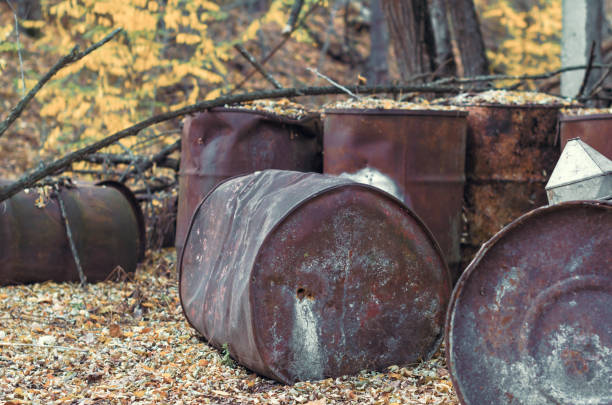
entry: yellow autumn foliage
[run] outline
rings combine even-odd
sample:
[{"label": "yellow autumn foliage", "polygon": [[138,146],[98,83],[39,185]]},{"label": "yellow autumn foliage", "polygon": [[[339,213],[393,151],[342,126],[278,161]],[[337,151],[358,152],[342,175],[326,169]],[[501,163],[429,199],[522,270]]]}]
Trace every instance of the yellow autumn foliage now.
[{"label": "yellow autumn foliage", "polygon": [[511,75],[535,74],[560,68],[562,16],[562,7],[561,0],[542,0],[534,3],[530,8],[521,10],[517,7],[516,2],[508,0],[476,0],[475,2],[480,11],[481,24],[488,29],[488,33],[498,39],[488,46],[487,54],[493,71]]},{"label": "yellow autumn foliage", "polygon": [[[44,21],[23,21],[22,26],[29,28],[39,28],[43,34],[27,52],[53,54],[58,58],[67,53],[77,44],[83,49],[100,40],[116,27],[124,30],[115,38],[83,59],[62,69],[37,94],[36,99],[40,105],[40,114],[49,127],[42,150],[43,155],[60,153],[99,139],[142,120],[152,115],[221,95],[230,85],[230,74],[226,62],[235,56],[234,44],[254,39],[263,24],[276,23],[280,31],[286,19],[293,0],[272,0],[270,10],[240,29],[239,33],[218,35],[227,16],[223,6],[227,4],[220,0],[41,0]],[[0,26],[0,41],[4,40],[14,33],[14,26]],[[116,145],[106,149],[110,152],[123,153],[123,149]],[[37,81],[27,76],[26,82],[29,89]],[[0,71],[5,67],[4,55],[0,53]],[[305,9],[318,0],[306,0]],[[124,147],[138,140],[124,140]],[[165,142],[172,142],[170,136]]]}]

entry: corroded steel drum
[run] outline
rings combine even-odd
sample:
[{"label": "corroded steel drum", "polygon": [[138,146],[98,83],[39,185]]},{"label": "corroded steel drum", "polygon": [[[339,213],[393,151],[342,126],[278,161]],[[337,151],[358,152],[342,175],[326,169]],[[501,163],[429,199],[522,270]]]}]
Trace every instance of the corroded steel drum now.
[{"label": "corroded steel drum", "polygon": [[415,110],[328,110],[324,115],[324,174],[343,175],[381,187],[399,198],[423,220],[441,246],[454,278],[458,278],[458,266],[460,259],[461,215],[465,178],[466,113],[460,111]]},{"label": "corroded steel drum", "polygon": [[[64,203],[67,217],[77,252],[84,272],[89,282],[105,280],[109,274],[119,266],[126,272],[134,272],[137,264],[144,254],[144,223],[141,210],[132,193],[120,183],[104,182],[97,186],[89,185],[78,185],[60,188],[59,195]],[[80,281],[61,213],[57,197],[50,196],[39,201],[40,208],[35,205],[40,196],[38,189],[31,189],[20,193],[0,203],[0,285],[41,282],[50,280],[58,282],[69,281]],[[2,181],[0,185],[10,184]]]},{"label": "corroded steel drum", "polygon": [[397,199],[373,187],[333,176],[285,171],[268,170],[226,181],[221,184],[206,197],[195,211],[179,265],[179,292],[184,312],[189,322],[216,347],[228,344],[229,352],[238,362],[261,374],[285,383],[350,374],[365,369],[382,369],[393,364],[407,364],[430,356],[437,348],[443,332],[443,322],[451,286],[450,276],[436,242],[418,218]]},{"label": "corroded steel drum", "polygon": [[464,106],[469,112],[468,118],[466,166],[467,183],[465,191],[467,226],[467,237],[462,250],[463,265],[467,265],[481,244],[490,238],[503,227],[519,216],[537,207],[547,205],[547,199],[544,187],[560,155],[559,148],[555,141],[557,130],[557,119],[560,106],[550,105],[480,105],[478,106]]},{"label": "corroded steel drum", "polygon": [[575,138],[579,138],[586,143],[611,160],[612,160],[612,114],[593,114],[595,115],[573,116],[561,116],[559,120],[560,145],[562,151],[568,140]]},{"label": "corroded steel drum", "polygon": [[506,227],[485,244],[460,279],[453,293],[446,324],[447,361],[455,389],[462,404],[520,404],[607,405],[612,403],[612,280],[612,205],[595,201],[565,203],[537,209],[521,217]]},{"label": "corroded steel drum", "polygon": [[216,108],[211,110],[186,118],[183,129],[181,155],[176,239],[175,243],[179,253],[185,238],[186,232],[194,210],[204,196],[218,183],[224,179],[265,169],[280,169],[310,172],[321,172],[321,140],[320,121],[318,116],[309,116],[299,121],[264,112],[234,108]]}]

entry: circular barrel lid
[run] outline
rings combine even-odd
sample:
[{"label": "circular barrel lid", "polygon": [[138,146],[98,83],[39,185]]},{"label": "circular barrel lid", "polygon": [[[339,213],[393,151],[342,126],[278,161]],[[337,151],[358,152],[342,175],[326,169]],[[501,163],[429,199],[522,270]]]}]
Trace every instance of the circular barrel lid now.
[{"label": "circular barrel lid", "polygon": [[446,325],[447,359],[452,380],[462,404],[582,404],[603,405],[612,403],[612,269],[612,205],[595,200],[567,203],[536,209],[514,221],[485,243],[456,286],[448,312]]}]

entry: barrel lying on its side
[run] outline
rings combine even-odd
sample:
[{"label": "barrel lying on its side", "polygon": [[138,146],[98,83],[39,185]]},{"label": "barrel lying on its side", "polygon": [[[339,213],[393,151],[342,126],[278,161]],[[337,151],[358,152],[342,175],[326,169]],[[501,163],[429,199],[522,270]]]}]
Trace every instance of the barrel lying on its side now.
[{"label": "barrel lying on its side", "polygon": [[[144,253],[144,223],[140,207],[129,190],[119,183],[107,182],[97,186],[83,185],[60,189],[59,193],[64,203],[75,246],[84,272],[89,282],[103,281],[119,265],[125,272],[133,272]],[[23,191],[0,204],[0,285],[41,282],[50,280],[59,282],[68,281],[79,281],[79,277],[68,239],[57,198],[51,196],[37,207],[36,202],[40,194],[35,188],[27,192]]]},{"label": "barrel lying on its side", "polygon": [[429,356],[437,349],[443,330],[442,325],[451,287],[450,276],[436,242],[418,218],[398,200],[376,188],[346,179],[316,174],[269,170],[226,181],[213,190],[201,203],[194,214],[179,265],[179,292],[185,314],[191,325],[217,347],[227,343],[231,354],[238,362],[259,373],[285,383],[350,374],[365,369],[381,369],[393,364],[406,364]]},{"label": "barrel lying on its side", "polygon": [[446,354],[453,385],[462,404],[514,405],[519,404],[565,405],[588,404],[607,405],[612,403],[612,247],[612,205],[596,201],[563,202],[534,210],[522,216],[503,229],[484,245],[457,283],[449,309],[446,328]]}]

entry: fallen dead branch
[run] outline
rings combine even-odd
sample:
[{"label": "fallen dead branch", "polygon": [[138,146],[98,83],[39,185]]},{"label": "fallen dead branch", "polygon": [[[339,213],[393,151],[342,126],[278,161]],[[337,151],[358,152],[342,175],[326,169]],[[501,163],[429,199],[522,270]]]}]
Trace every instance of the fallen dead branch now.
[{"label": "fallen dead branch", "polygon": [[[59,174],[73,163],[83,157],[106,147],[126,137],[136,135],[141,131],[156,124],[170,120],[174,118],[229,104],[234,104],[261,99],[290,98],[290,97],[341,94],[345,91],[334,86],[319,87],[290,88],[258,91],[236,95],[223,96],[213,100],[202,101],[195,104],[154,116],[115,133],[99,141],[64,156],[52,162],[43,165],[27,173],[18,180],[0,190],[0,203],[13,195],[26,188],[34,185],[40,180],[50,175]],[[425,85],[416,86],[412,85],[382,85],[378,86],[344,86],[355,94],[375,94],[390,93],[395,95],[408,92],[443,93],[455,93],[467,90],[461,87]]]},{"label": "fallen dead branch", "polygon": [[25,108],[43,86],[59,71],[66,66],[83,58],[108,42],[123,30],[119,28],[114,30],[98,42],[89,47],[84,52],[79,52],[79,45],[75,46],[70,52],[70,53],[62,57],[38,82],[20,101],[11,111],[8,116],[0,125],[0,137],[4,133],[21,114]]}]

